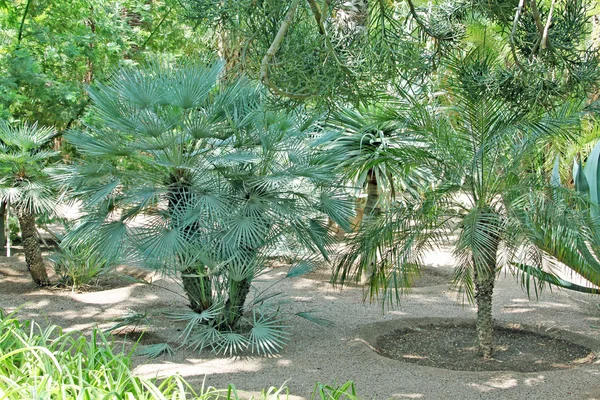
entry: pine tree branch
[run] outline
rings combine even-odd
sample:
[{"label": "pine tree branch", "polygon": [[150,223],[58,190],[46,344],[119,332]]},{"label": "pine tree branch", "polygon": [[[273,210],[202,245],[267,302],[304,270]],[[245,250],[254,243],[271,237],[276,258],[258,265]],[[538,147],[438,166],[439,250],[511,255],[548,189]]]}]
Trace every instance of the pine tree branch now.
[{"label": "pine tree branch", "polygon": [[295,99],[304,99],[310,97],[310,95],[306,94],[291,93],[278,88],[270,81],[268,72],[269,64],[272,60],[279,49],[295,15],[297,9],[299,5],[300,0],[293,0],[286,14],[274,39],[262,60],[259,71],[259,80],[261,81],[276,93],[276,94]]},{"label": "pine tree branch", "polygon": [[546,24],[544,28],[540,46],[542,51],[546,50],[549,44],[548,42],[548,38],[549,30],[552,20],[553,11],[555,6],[556,0],[552,0],[552,1],[547,19]]},{"label": "pine tree branch", "polygon": [[28,0],[25,7],[21,21],[18,33],[17,43],[17,47],[20,46],[22,39],[23,32],[25,20],[29,10],[30,5],[32,2],[32,0]]},{"label": "pine tree branch", "polygon": [[509,39],[510,46],[513,57],[516,65],[522,72],[526,72],[526,71],[518,60],[518,56],[516,52],[515,45],[515,38],[518,22],[522,12],[524,5],[525,0],[520,0],[518,5]]},{"label": "pine tree branch", "polygon": [[152,31],[148,37],[143,43],[135,52],[132,56],[132,58],[136,56],[142,50],[143,50],[152,39],[165,21],[173,9],[171,6],[164,15],[157,25]]},{"label": "pine tree branch", "polygon": [[543,35],[544,29],[539,12],[537,5],[536,0],[530,0],[530,3],[531,9],[535,23],[536,26],[540,36],[541,38]]},{"label": "pine tree branch", "polygon": [[431,30],[420,18],[418,14],[414,5],[411,0],[407,0],[408,5],[412,16],[415,21],[423,30],[427,35],[436,39],[442,39],[432,31]]},{"label": "pine tree branch", "polygon": [[325,35],[325,27],[324,27],[322,15],[317,4],[315,0],[308,0],[309,5],[319,28],[319,32],[321,35]]}]

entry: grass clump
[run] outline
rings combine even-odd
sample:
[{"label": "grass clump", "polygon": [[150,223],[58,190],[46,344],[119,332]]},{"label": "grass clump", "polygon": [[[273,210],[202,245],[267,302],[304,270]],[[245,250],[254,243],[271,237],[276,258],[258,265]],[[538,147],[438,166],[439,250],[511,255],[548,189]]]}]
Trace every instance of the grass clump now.
[{"label": "grass clump", "polygon": [[[131,368],[131,353],[115,352],[105,334],[98,330],[93,330],[89,338],[75,332],[65,333],[59,326],[42,327],[32,321],[19,322],[12,313],[7,315],[0,308],[0,400],[34,399],[39,400],[93,400],[97,399],[112,400],[185,400],[189,399],[204,400],[220,399],[233,400],[240,399],[233,384],[223,390],[212,388],[203,388],[197,393],[180,375],[173,375],[163,379],[147,379],[133,375]],[[349,383],[339,388],[317,385],[313,398],[337,400],[356,398],[353,384]],[[273,387],[261,393],[260,399],[272,399],[287,398],[287,389]]]},{"label": "grass clump", "polygon": [[73,333],[64,333],[60,327],[54,326],[43,328],[32,321],[19,322],[12,314],[6,315],[0,312],[0,399],[19,400],[27,398],[44,399],[132,399],[163,399],[216,398],[220,396],[216,390],[210,389],[199,395],[178,375],[171,376],[161,381],[134,376],[131,371],[130,358],[131,354],[115,353],[105,335],[98,330],[94,330],[89,338]]}]

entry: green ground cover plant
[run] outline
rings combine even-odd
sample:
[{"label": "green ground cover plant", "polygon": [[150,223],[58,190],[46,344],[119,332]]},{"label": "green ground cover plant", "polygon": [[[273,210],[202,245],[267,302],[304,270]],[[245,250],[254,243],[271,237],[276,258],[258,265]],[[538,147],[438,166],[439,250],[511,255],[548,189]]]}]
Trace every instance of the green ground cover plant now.
[{"label": "green ground cover plant", "polygon": [[[239,399],[238,393],[234,385],[221,390],[210,387],[196,390],[180,376],[175,375],[162,379],[147,379],[135,376],[131,369],[131,358],[133,350],[127,353],[115,351],[107,336],[98,330],[93,330],[89,338],[75,332],[65,332],[58,326],[42,327],[33,321],[28,320],[21,322],[13,314],[6,314],[0,310],[0,398],[4,400],[41,399],[72,400],[113,399],[142,400],[169,399],[174,400],[195,399],[199,400],[220,399]],[[357,399],[353,383],[349,382],[341,386],[332,386],[316,384],[313,398],[322,399]],[[260,399],[287,398],[287,391],[284,387],[278,388],[273,387],[260,393]]]}]

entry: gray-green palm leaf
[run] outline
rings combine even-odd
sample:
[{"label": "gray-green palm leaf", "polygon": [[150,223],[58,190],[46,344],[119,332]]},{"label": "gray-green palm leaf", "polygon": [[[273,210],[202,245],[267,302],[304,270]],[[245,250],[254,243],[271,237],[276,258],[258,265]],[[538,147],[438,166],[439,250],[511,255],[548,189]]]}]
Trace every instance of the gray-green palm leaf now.
[{"label": "gray-green palm leaf", "polygon": [[[372,298],[382,294],[385,301],[398,300],[402,289],[410,285],[413,276],[419,272],[425,252],[449,243],[453,246],[456,263],[456,282],[477,305],[477,327],[480,352],[488,359],[492,354],[492,322],[491,305],[495,279],[502,266],[532,265],[540,271],[554,261],[561,261],[560,254],[580,254],[591,236],[582,229],[569,231],[576,236],[571,241],[557,241],[559,208],[532,203],[529,198],[543,195],[549,186],[543,177],[527,172],[534,170],[530,157],[534,149],[560,136],[570,136],[569,127],[577,122],[578,114],[560,114],[560,118],[511,110],[500,100],[482,91],[474,91],[461,81],[454,81],[448,103],[415,107],[412,111],[414,118],[409,124],[426,138],[432,155],[426,165],[436,183],[422,187],[420,192],[398,202],[381,218],[368,226],[354,238],[351,247],[335,268],[335,277],[342,282],[353,275],[358,278],[366,274]],[[595,269],[585,277],[600,284],[600,269]],[[534,217],[543,213],[548,214],[546,219]]]},{"label": "gray-green palm leaf", "polygon": [[21,230],[22,239],[28,268],[34,281],[42,287],[49,284],[38,240],[35,219],[37,215],[53,212],[56,205],[56,194],[49,176],[46,170],[56,159],[57,153],[50,150],[51,140],[56,134],[53,128],[24,123],[12,125],[5,121],[0,121],[0,203],[10,205],[16,212]]},{"label": "gray-green palm leaf", "polygon": [[[241,341],[232,333],[244,328],[240,324],[253,281],[267,266],[266,260],[273,250],[283,246],[310,257],[317,252],[326,258],[330,241],[325,228],[327,215],[346,227],[351,210],[337,185],[333,166],[323,162],[308,145],[313,126],[298,114],[266,111],[263,106],[264,94],[244,80],[222,84],[219,79],[222,63],[210,67],[153,65],[149,69],[119,72],[110,83],[91,90],[95,120],[84,131],[68,133],[67,138],[82,153],[83,161],[63,173],[64,182],[81,199],[88,214],[69,239],[73,241],[93,239],[102,253],[128,254],[127,261],[179,275],[193,311],[219,310],[206,325],[222,333],[223,343],[212,346],[228,352],[249,347],[262,352],[276,350],[279,339],[275,336],[272,347],[265,347],[265,335],[272,330],[247,331],[248,338]],[[253,338],[260,338],[260,343],[248,342]]]},{"label": "gray-green palm leaf", "polygon": [[424,172],[418,168],[427,153],[422,135],[412,130],[408,123],[408,116],[411,105],[407,102],[398,101],[370,106],[361,106],[357,108],[344,108],[335,113],[327,123],[328,132],[317,143],[322,144],[327,156],[336,159],[338,167],[350,186],[367,191],[367,198],[364,212],[368,216],[372,214],[378,214],[381,207],[393,202],[398,192],[415,188],[415,182],[422,181]]}]

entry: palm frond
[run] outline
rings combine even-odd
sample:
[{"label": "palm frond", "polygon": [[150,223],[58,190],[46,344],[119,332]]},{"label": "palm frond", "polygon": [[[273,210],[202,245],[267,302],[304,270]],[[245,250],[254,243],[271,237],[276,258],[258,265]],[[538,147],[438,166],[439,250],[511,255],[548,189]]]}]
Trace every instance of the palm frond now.
[{"label": "palm frond", "polygon": [[137,348],[137,353],[138,355],[152,359],[156,358],[164,354],[168,355],[170,357],[174,357],[174,351],[172,347],[167,343],[157,343],[159,344],[148,345],[142,346]]},{"label": "palm frond", "polygon": [[286,330],[287,326],[275,317],[262,315],[255,311],[253,313],[253,325],[248,338],[251,350],[254,353],[265,355],[272,355],[284,347],[289,337],[289,334]]}]

